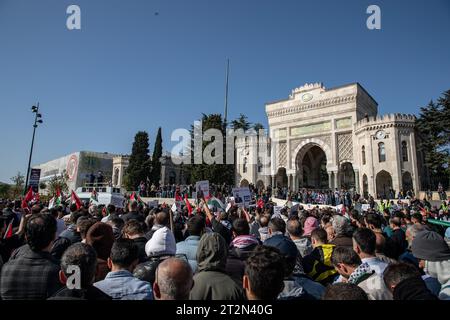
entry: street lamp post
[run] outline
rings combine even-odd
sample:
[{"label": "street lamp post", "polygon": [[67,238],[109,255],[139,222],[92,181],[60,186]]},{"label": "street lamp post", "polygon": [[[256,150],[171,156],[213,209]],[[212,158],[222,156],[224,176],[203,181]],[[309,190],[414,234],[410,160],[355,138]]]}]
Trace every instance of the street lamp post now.
[{"label": "street lamp post", "polygon": [[31,162],[34,144],[35,135],[36,127],[37,129],[39,123],[42,124],[43,122],[41,113],[39,113],[39,104],[38,102],[37,106],[32,106],[31,111],[35,114],[35,118],[33,128],[33,132],[31,146],[30,150],[28,166],[27,171],[25,187],[24,194],[27,192],[29,179]]}]

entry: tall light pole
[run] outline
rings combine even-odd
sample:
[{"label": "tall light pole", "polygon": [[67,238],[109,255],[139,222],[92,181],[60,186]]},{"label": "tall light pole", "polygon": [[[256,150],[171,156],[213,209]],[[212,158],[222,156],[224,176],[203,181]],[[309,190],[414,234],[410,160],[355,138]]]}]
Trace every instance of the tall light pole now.
[{"label": "tall light pole", "polygon": [[39,113],[39,104],[38,102],[37,106],[32,106],[31,111],[35,114],[35,118],[33,128],[33,132],[31,146],[30,150],[28,166],[27,171],[25,187],[24,193],[25,195],[28,189],[28,186],[30,171],[31,162],[34,144],[35,134],[36,129],[38,126],[38,124],[42,124],[43,122],[41,113]]}]

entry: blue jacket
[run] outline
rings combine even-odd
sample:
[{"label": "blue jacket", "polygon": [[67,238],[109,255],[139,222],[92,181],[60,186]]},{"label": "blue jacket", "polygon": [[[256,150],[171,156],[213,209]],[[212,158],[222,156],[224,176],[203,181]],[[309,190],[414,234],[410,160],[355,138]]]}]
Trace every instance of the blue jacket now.
[{"label": "blue jacket", "polygon": [[110,272],[106,275],[105,279],[94,283],[95,288],[96,287],[108,295],[112,297],[113,300],[153,300],[153,295],[151,286],[150,282],[142,281],[134,277],[132,273],[126,270],[119,270],[121,271]]},{"label": "blue jacket", "polygon": [[185,239],[185,241],[179,242],[177,243],[177,247],[176,254],[182,254],[186,255],[186,256],[194,274],[197,270],[197,260],[196,258],[198,245],[200,240],[200,236],[190,236]]}]

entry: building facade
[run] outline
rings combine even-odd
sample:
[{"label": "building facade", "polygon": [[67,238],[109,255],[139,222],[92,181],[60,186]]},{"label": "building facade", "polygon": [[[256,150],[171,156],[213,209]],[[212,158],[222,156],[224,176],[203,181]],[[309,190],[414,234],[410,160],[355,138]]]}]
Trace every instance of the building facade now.
[{"label": "building facade", "polygon": [[[236,183],[243,185],[250,183],[257,185],[288,187],[292,190],[303,188],[328,189],[343,188],[365,194],[384,197],[392,189],[396,194],[401,190],[420,190],[420,178],[423,171],[422,158],[416,147],[415,115],[395,114],[378,116],[378,104],[362,86],[358,83],[327,89],[320,83],[313,83],[294,89],[288,99],[268,103],[265,107],[269,125],[269,135],[267,140],[257,136],[240,138],[237,147]],[[269,160],[263,163],[257,151],[268,145],[267,156]]]},{"label": "building facade", "polygon": [[[32,167],[41,169],[40,182],[47,183],[56,176],[58,177],[67,174],[68,179],[67,183],[69,190],[75,190],[89,181],[91,173],[95,175],[100,171],[102,172],[105,182],[111,181],[114,154],[85,151],[79,151]],[[45,193],[45,190],[41,190],[40,193]]]}]

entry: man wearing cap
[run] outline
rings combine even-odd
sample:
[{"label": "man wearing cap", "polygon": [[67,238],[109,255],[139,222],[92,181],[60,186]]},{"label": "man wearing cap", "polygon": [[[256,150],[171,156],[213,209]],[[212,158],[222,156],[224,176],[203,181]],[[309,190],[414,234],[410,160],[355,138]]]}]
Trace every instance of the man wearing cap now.
[{"label": "man wearing cap", "polygon": [[450,249],[444,238],[434,231],[422,231],[416,235],[412,242],[411,249],[414,256],[420,260],[419,266],[424,269],[424,272],[435,278],[437,278],[441,285],[441,289],[439,295],[439,299],[446,300],[450,300]]}]

